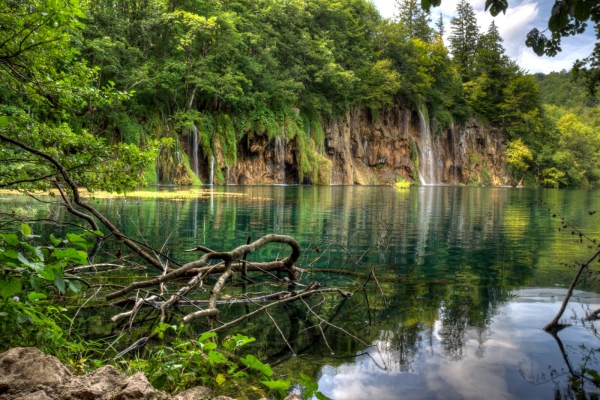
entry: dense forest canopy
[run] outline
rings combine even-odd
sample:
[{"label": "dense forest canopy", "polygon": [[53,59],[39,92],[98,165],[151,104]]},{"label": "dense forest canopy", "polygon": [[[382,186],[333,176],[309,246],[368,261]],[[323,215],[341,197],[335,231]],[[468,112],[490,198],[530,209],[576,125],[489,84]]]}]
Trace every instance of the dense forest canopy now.
[{"label": "dense forest canopy", "polygon": [[[325,184],[322,172],[331,166],[324,153],[323,123],[340,118],[354,106],[378,110],[394,107],[413,109],[426,108],[434,134],[473,117],[501,129],[508,143],[508,161],[516,182],[545,186],[594,186],[600,178],[594,121],[582,115],[593,112],[596,100],[586,100],[588,107],[542,106],[542,102],[553,103],[540,93],[541,78],[530,75],[505,55],[502,40],[494,23],[482,30],[476,24],[473,8],[464,0],[457,4],[457,16],[446,24],[441,18],[435,25],[416,0],[397,0],[398,15],[394,20],[382,19],[373,4],[366,0],[332,1],[328,0],[160,1],[55,1],[2,2],[0,58],[2,77],[0,84],[0,133],[7,138],[18,138],[30,146],[68,155],[63,161],[73,172],[78,183],[93,189],[123,190],[144,182],[156,183],[155,161],[158,157],[158,179],[163,182],[198,183],[180,142],[196,130],[200,147],[206,160],[220,152],[227,167],[236,163],[240,141],[259,134],[274,142],[283,131],[288,141],[294,139],[300,179]],[[3,141],[0,186],[44,188],[56,171]],[[222,171],[216,168],[215,183],[224,183]],[[443,42],[441,30],[450,32],[449,44]],[[573,137],[583,144],[574,147]]]}]

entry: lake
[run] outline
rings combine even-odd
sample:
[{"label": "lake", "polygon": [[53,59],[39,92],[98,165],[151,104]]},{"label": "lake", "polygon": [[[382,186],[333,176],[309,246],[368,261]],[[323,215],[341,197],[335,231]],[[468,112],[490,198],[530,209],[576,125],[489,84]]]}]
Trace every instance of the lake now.
[{"label": "lake", "polygon": [[[306,310],[295,304],[281,307],[273,313],[286,341],[265,315],[233,329],[258,338],[251,351],[270,361],[276,371],[296,378],[301,371],[319,381],[320,391],[334,399],[363,399],[374,395],[378,399],[501,399],[522,398],[533,399],[585,397],[599,391],[593,378],[600,366],[596,357],[600,341],[592,324],[580,322],[587,311],[600,307],[600,286],[592,276],[581,284],[563,318],[573,324],[553,336],[540,329],[554,317],[574,274],[572,263],[586,261],[595,246],[572,233],[578,228],[591,238],[600,238],[599,214],[589,215],[600,208],[600,191],[456,187],[438,186],[396,190],[390,187],[333,186],[327,187],[282,186],[229,186],[212,188],[214,194],[198,199],[151,199],[121,198],[96,200],[93,204],[129,235],[164,249],[177,260],[190,260],[199,255],[180,251],[201,244],[215,250],[228,250],[245,243],[248,235],[255,239],[270,232],[295,236],[305,251],[298,266],[305,269],[301,283],[319,280],[326,286],[336,286],[355,293],[348,300],[326,297],[319,306],[328,319],[320,324],[328,340],[314,334],[320,321],[306,317]],[[73,220],[53,204],[40,205],[22,196],[0,195],[0,208],[29,213],[31,217]],[[82,330],[95,338],[106,332],[108,318],[116,311],[106,308],[81,320]],[[263,279],[255,285],[231,284],[230,293],[273,291],[273,283]],[[249,312],[248,306],[232,305],[221,312],[227,318]],[[278,247],[253,254],[254,259],[280,256]],[[43,235],[61,228],[37,224],[35,230]],[[113,256],[114,248],[106,247],[97,256],[97,260]],[[319,268],[337,269],[355,274],[319,273]],[[199,324],[189,328],[189,335],[202,333],[204,326]],[[379,283],[372,279],[362,288],[372,268]],[[534,204],[541,199],[551,206]]]}]

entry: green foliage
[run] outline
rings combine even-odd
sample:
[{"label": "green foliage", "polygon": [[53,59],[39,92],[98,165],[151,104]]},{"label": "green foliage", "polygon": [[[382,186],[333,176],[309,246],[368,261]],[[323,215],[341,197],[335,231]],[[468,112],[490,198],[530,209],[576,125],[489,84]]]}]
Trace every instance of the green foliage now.
[{"label": "green foliage", "polygon": [[533,155],[529,149],[523,142],[520,138],[508,143],[506,153],[508,164],[518,172],[524,172],[530,167],[529,162],[533,160]]},{"label": "green foliage", "polygon": [[397,181],[394,186],[397,189],[409,189],[411,185],[411,183],[407,181],[403,178],[398,176]]},{"label": "green foliage", "polygon": [[465,0],[461,0],[457,5],[457,16],[450,21],[451,26],[450,43],[449,45],[461,76],[466,80],[472,77],[474,60],[476,55],[480,33],[477,25],[477,21],[473,7]]},{"label": "green foliage", "polygon": [[[2,336],[0,343],[0,351],[19,346],[34,346],[58,357],[64,362],[69,362],[74,357],[78,357],[87,351],[79,338],[75,335],[68,337],[63,330],[63,325],[70,322],[65,308],[53,304],[54,295],[58,294],[81,293],[83,285],[81,280],[67,272],[70,267],[88,263],[86,251],[95,245],[94,237],[102,236],[102,232],[68,233],[65,238],[56,238],[51,234],[48,239],[52,243],[40,245],[36,243],[40,237],[34,233],[29,225],[21,223],[19,233],[5,233],[0,235],[0,329]],[[91,352],[93,344],[87,347]]]},{"label": "green foliage", "polygon": [[[24,298],[34,292],[45,296],[43,288],[52,287],[60,293],[65,294],[68,287],[72,292],[79,293],[82,287],[80,280],[64,272],[67,267],[77,265],[83,265],[88,263],[86,251],[95,244],[91,237],[102,236],[101,232],[87,232],[83,234],[68,233],[65,239],[59,239],[49,235],[53,245],[40,246],[35,244],[35,240],[40,236],[33,235],[30,226],[21,223],[20,239],[18,234],[0,234],[0,294],[5,301],[16,295],[20,298]],[[39,300],[39,295],[32,295]]]},{"label": "green foliage", "polygon": [[180,338],[184,330],[183,326],[173,326],[161,323],[153,330],[162,339],[167,331],[175,331],[176,338],[169,344],[163,344],[153,347],[146,357],[119,361],[118,366],[129,374],[142,371],[155,388],[172,392],[184,390],[199,385],[213,388],[219,393],[237,392],[237,397],[254,393],[266,396],[270,394],[283,398],[290,387],[291,383],[288,379],[273,379],[274,374],[271,367],[250,354],[239,358],[241,366],[232,360],[239,359],[227,355],[239,352],[241,347],[256,340],[241,334],[225,337],[221,342],[222,350],[216,341],[217,335],[213,333],[204,333],[198,339],[184,340]]},{"label": "green foliage", "polygon": [[433,32],[429,25],[431,21],[429,12],[422,9],[418,0],[396,0],[396,6],[398,10],[397,19],[405,31],[408,38],[413,38],[428,42],[431,40]]}]

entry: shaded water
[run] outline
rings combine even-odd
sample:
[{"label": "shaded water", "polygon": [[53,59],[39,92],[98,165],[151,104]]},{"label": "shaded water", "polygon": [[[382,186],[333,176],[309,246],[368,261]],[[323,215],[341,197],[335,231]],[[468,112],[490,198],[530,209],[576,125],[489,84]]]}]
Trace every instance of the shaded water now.
[{"label": "shaded water", "polygon": [[[559,308],[559,302],[574,273],[560,262],[584,261],[592,250],[576,242],[570,228],[559,231],[559,218],[552,218],[552,213],[563,213],[567,220],[595,238],[599,236],[598,214],[591,217],[587,211],[600,210],[600,191],[573,191],[454,187],[421,187],[399,192],[387,187],[364,187],[231,186],[214,188],[215,192],[245,193],[241,198],[212,196],[204,199],[178,201],[159,199],[115,199],[98,201],[96,206],[120,225],[127,234],[162,248],[178,259],[191,259],[196,255],[180,251],[201,244],[216,250],[227,250],[271,232],[295,236],[305,250],[300,268],[323,267],[364,271],[374,267],[386,299],[372,280],[361,290],[365,278],[332,274],[304,274],[303,283],[317,279],[356,292],[350,299],[327,298],[321,306],[329,321],[374,347],[369,347],[331,326],[324,326],[328,343],[312,334],[318,321],[308,320],[301,305],[287,305],[272,313],[296,353],[294,357],[266,315],[234,329],[259,338],[253,351],[275,364],[278,371],[297,377],[300,371],[319,380],[321,391],[335,399],[358,399],[373,395],[381,399],[410,398],[544,398],[574,394],[568,377],[580,371],[582,363],[600,343],[590,326],[571,326],[558,333],[558,340],[541,330]],[[585,308],[600,304],[600,286],[591,281],[583,284],[565,318],[584,316]],[[27,210],[29,201],[2,195],[0,206]],[[106,328],[108,315],[99,313],[86,319],[91,334],[99,326]],[[224,320],[253,310],[253,305],[236,305],[223,310]],[[231,293],[242,291],[259,292],[270,283],[256,287],[231,284]],[[54,213],[53,218],[66,219],[65,213],[46,206],[35,215]],[[530,203],[543,198],[553,206],[553,212]],[[250,257],[276,256],[280,249],[275,248]],[[392,280],[412,270],[411,278],[403,284]],[[204,331],[200,323],[189,328],[191,336]],[[587,369],[599,369],[594,360],[589,360]],[[583,389],[593,390],[593,383],[586,382]]]}]

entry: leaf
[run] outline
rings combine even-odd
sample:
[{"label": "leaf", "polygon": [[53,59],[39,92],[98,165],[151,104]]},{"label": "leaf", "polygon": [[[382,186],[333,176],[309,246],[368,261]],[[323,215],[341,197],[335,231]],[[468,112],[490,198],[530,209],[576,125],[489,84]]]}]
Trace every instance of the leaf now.
[{"label": "leaf", "polygon": [[51,267],[47,267],[43,269],[38,271],[39,276],[48,281],[54,281],[55,279],[55,274]]},{"label": "leaf", "polygon": [[224,375],[219,373],[215,379],[216,383],[220,386],[227,381]]},{"label": "leaf", "polygon": [[54,257],[58,260],[67,260],[77,264],[87,264],[87,253],[80,251],[78,251],[72,248],[67,249],[55,249],[53,253]]},{"label": "leaf", "polygon": [[68,282],[68,285],[69,289],[75,293],[77,293],[81,292],[82,288],[82,284],[81,282],[77,280],[70,279],[66,282]]},{"label": "leaf", "polygon": [[5,116],[0,116],[0,127],[4,127],[8,126],[10,121],[9,117]]},{"label": "leaf", "polygon": [[19,252],[17,257],[19,261],[23,264],[27,266],[31,266],[31,264],[29,260],[20,252]]},{"label": "leaf", "polygon": [[66,287],[65,282],[62,277],[58,274],[55,274],[54,284],[63,295],[66,291]]},{"label": "leaf", "polygon": [[7,249],[9,250],[5,250],[2,254],[3,255],[6,257],[13,259],[18,259],[19,253],[16,251],[12,249]]},{"label": "leaf", "polygon": [[49,237],[55,247],[60,245],[62,243],[62,239],[54,237],[53,233],[52,235],[51,233]]},{"label": "leaf", "polygon": [[22,245],[27,249],[35,254],[38,259],[43,262],[44,260],[44,256],[42,251],[40,247],[34,247],[27,243],[23,243]]},{"label": "leaf", "polygon": [[3,237],[5,242],[10,246],[17,246],[21,243],[20,242],[18,238],[17,235],[13,234],[4,234]]},{"label": "leaf", "polygon": [[213,350],[217,348],[217,344],[212,342],[208,342],[201,344],[203,350],[208,351]]},{"label": "leaf", "polygon": [[256,339],[252,337],[249,337],[241,334],[237,334],[231,337],[236,341],[236,347],[240,347],[246,344],[256,341]]},{"label": "leaf", "polygon": [[327,396],[322,393],[323,392],[318,391],[314,393],[316,394],[315,395],[318,400],[332,400]]},{"label": "leaf", "polygon": [[151,383],[153,387],[157,389],[161,389],[164,387],[168,380],[168,378],[167,374],[163,373],[154,379]]},{"label": "leaf", "polygon": [[25,223],[21,223],[21,231],[23,235],[23,236],[27,237],[27,236],[31,235],[32,231],[30,227],[26,224]]},{"label": "leaf", "polygon": [[203,342],[211,338],[213,338],[217,336],[218,335],[214,332],[206,332],[202,334],[198,340],[199,342]]},{"label": "leaf", "polygon": [[71,233],[67,233],[67,235],[66,236],[68,241],[73,244],[76,243],[85,243],[86,241],[82,236],[77,234]]},{"label": "leaf", "polygon": [[250,368],[253,369],[261,371],[264,375],[268,377],[272,376],[273,373],[271,368],[269,364],[265,364],[263,363],[254,356],[253,355],[249,355],[245,358],[241,358],[242,363],[243,363]]},{"label": "leaf", "polygon": [[575,3],[574,8],[574,16],[577,20],[581,21],[585,21],[589,18],[591,10],[590,6],[587,2],[583,1],[580,1]]},{"label": "leaf", "polygon": [[301,378],[303,378],[298,382],[307,389],[304,391],[304,396],[308,398],[312,396],[314,392],[318,391],[318,383],[308,376],[304,374],[300,373]]},{"label": "leaf", "polygon": [[45,299],[48,297],[45,294],[36,292],[30,292],[28,295],[28,297],[29,301],[34,302]]},{"label": "leaf", "polygon": [[36,292],[41,292],[41,288],[40,281],[36,276],[32,275],[30,275],[30,283]]},{"label": "leaf", "polygon": [[221,353],[216,352],[211,350],[208,354],[209,358],[209,362],[211,365],[220,364],[228,364],[229,362],[225,356]]},{"label": "leaf", "polygon": [[0,295],[6,299],[15,295],[22,291],[22,286],[21,282],[18,278],[14,277],[10,277],[6,280],[0,280]]},{"label": "leaf", "polygon": [[262,381],[260,382],[262,383],[270,389],[285,391],[289,389],[291,385],[290,380],[285,380],[280,379],[273,381],[274,380]]}]

